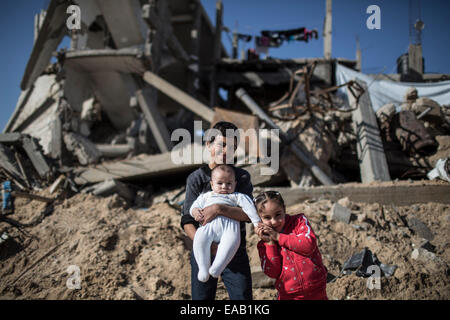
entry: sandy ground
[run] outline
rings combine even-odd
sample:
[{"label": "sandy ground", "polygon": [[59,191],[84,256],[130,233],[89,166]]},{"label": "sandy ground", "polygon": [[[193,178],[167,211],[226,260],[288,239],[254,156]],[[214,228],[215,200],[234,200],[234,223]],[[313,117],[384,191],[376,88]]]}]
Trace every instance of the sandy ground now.
[{"label": "sandy ground", "polygon": [[[45,208],[45,203],[19,198],[15,200],[16,211],[10,218],[25,224],[35,221],[40,222],[21,231],[4,222],[0,222],[0,233],[6,230],[10,237],[6,242],[0,245],[0,299],[190,299],[190,244],[179,225],[180,219],[179,212],[166,202],[155,200],[149,208],[140,209],[124,207],[124,201],[117,196],[101,198],[85,194],[77,194],[71,198],[55,203],[52,211],[40,221]],[[333,204],[329,199],[300,203],[288,208],[290,214],[302,212],[307,215],[319,239],[319,246],[326,266],[332,275],[337,276],[345,260],[365,247],[374,252],[382,263],[398,265],[398,269],[392,277],[381,279],[381,288],[370,290],[367,286],[367,279],[345,274],[326,287],[330,299],[450,299],[449,275],[450,250],[449,241],[450,214],[449,205],[430,203],[401,207],[345,202],[352,211],[352,221],[348,224],[329,220],[328,214]],[[436,247],[435,258],[421,261],[412,259],[411,253],[421,238],[407,226],[410,217],[415,217],[427,225],[433,234],[432,244]],[[258,238],[250,232],[247,246],[252,266],[259,266],[256,245]],[[253,293],[255,299],[275,299],[276,291],[271,287],[261,288],[255,283]],[[69,289],[77,286],[77,274],[67,270],[72,265],[79,267],[80,289]],[[221,281],[217,293],[217,299],[229,298]]]}]

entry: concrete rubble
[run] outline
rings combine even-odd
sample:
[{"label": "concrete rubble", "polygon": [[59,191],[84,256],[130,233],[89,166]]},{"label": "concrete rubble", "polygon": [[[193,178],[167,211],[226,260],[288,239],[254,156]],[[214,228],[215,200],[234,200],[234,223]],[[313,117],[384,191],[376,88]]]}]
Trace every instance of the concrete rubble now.
[{"label": "concrete rubble", "polygon": [[[61,206],[86,193],[110,199],[106,208],[144,208],[165,204],[179,211],[183,203],[185,188],[181,187],[189,173],[203,164],[196,162],[177,164],[170,158],[177,142],[170,139],[175,129],[185,129],[194,137],[199,134],[194,126],[194,120],[202,120],[202,133],[220,120],[233,122],[241,129],[280,129],[280,171],[273,175],[260,175],[260,169],[267,166],[260,156],[258,163],[243,163],[243,167],[250,172],[255,190],[278,189],[288,205],[327,200],[335,202],[321,212],[330,225],[342,222],[356,232],[368,232],[374,228],[394,230],[401,237],[420,237],[410,257],[418,261],[434,260],[443,265],[431,242],[435,237],[425,223],[412,215],[386,223],[382,217],[353,209],[356,203],[374,203],[403,206],[431,202],[449,205],[450,184],[441,181],[419,184],[412,181],[428,179],[427,175],[440,160],[450,157],[450,103],[442,105],[427,97],[419,97],[415,88],[408,90],[402,105],[387,104],[374,112],[367,83],[357,79],[336,87],[334,70],[337,63],[355,69],[358,62],[342,58],[236,59],[228,56],[217,32],[199,0],[182,1],[138,0],[116,1],[116,7],[103,0],[72,0],[84,13],[80,30],[66,31],[64,19],[67,2],[51,0],[41,25],[37,26],[35,43],[21,83],[22,92],[13,113],[0,137],[0,182],[11,181],[14,196],[42,202],[42,217],[49,215],[54,206]],[[261,288],[271,287],[274,282],[264,276],[258,266],[252,266],[255,284]],[[121,264],[132,264],[136,253],[133,248],[125,252]],[[71,38],[70,48],[56,50],[65,36]],[[117,234],[113,234],[102,248],[113,250]],[[449,175],[449,165],[440,168],[446,172],[432,175],[433,179]],[[171,285],[154,280],[152,287],[165,288]],[[186,148],[204,148],[193,141]],[[134,296],[147,296],[135,287]],[[347,92],[347,99],[337,91],[342,88]],[[5,214],[1,221],[14,221]],[[6,232],[1,244],[9,241]],[[37,195],[48,189],[45,197]]]},{"label": "concrete rubble", "polygon": [[[49,174],[50,168],[45,167],[43,155],[52,164],[53,180],[61,174],[69,174],[78,186],[86,186],[113,178],[122,181],[177,174],[181,177],[200,164],[172,167],[169,160],[153,169],[151,165],[135,174],[127,163],[136,161],[138,167],[144,157],[146,163],[157,162],[175,146],[170,137],[175,129],[185,128],[194,136],[193,120],[202,120],[204,130],[216,122],[225,119],[247,128],[277,128],[281,130],[281,171],[278,175],[260,182],[255,176],[255,185],[271,186],[287,183],[294,187],[303,187],[359,181],[365,182],[412,178],[426,178],[425,173],[432,169],[442,145],[436,136],[448,138],[449,127],[448,106],[441,106],[431,99],[418,96],[415,87],[408,91],[398,113],[394,104],[386,105],[373,113],[366,85],[358,80],[336,87],[332,65],[338,63],[354,68],[357,62],[340,58],[331,60],[315,59],[260,59],[242,60],[228,57],[221,43],[216,41],[215,31],[200,2],[193,1],[188,5],[173,2],[151,1],[140,8],[137,0],[112,9],[101,2],[93,4],[82,1],[76,2],[84,12],[92,13],[82,17],[82,28],[50,39],[46,33],[63,23],[56,15],[65,5],[52,0],[40,30],[36,29],[37,38],[21,84],[22,93],[0,143],[12,144],[16,134],[26,134],[39,140],[23,140],[23,148],[33,155],[30,159],[41,177]],[[14,165],[12,155],[2,147],[2,156],[9,160],[1,167],[24,187],[30,187]],[[55,55],[56,61],[51,63],[50,58],[64,35],[72,38],[70,48],[60,49]],[[379,132],[361,128],[358,123],[365,125],[368,118],[372,119],[371,128],[379,127]],[[117,29],[117,19],[135,22]],[[343,87],[348,91],[349,102],[336,91]],[[228,92],[226,99],[218,94],[218,88]],[[187,35],[184,28],[201,31]],[[34,141],[39,141],[41,151],[32,152],[38,147]],[[413,128],[417,135],[407,136]]]}]

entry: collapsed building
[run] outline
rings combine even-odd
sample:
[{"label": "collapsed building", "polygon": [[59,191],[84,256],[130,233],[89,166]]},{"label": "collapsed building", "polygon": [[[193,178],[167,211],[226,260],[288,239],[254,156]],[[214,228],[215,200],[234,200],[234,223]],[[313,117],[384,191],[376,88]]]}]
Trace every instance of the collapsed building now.
[{"label": "collapsed building", "polygon": [[[170,152],[178,145],[170,139],[176,129],[185,129],[202,142],[203,132],[219,120],[231,121],[243,129],[277,129],[280,135],[262,138],[279,142],[279,171],[272,175],[260,175],[260,168],[269,165],[263,161],[241,163],[250,173],[256,191],[269,187],[280,191],[287,207],[292,206],[309,215],[319,236],[326,265],[336,276],[329,285],[336,298],[344,299],[351,293],[357,298],[447,298],[448,258],[446,233],[450,185],[445,182],[426,183],[410,181],[437,178],[448,181],[450,146],[449,75],[426,74],[414,65],[394,75],[366,75],[360,72],[360,61],[332,57],[328,51],[323,58],[261,59],[252,54],[245,58],[229,57],[221,42],[222,6],[218,0],[215,25],[210,20],[199,0],[108,0],[51,0],[47,9],[36,17],[35,43],[21,83],[22,93],[0,139],[0,178],[3,202],[0,231],[0,263],[2,267],[2,297],[83,298],[165,298],[186,299],[189,285],[188,244],[176,218],[184,199],[184,178],[202,162],[173,163]],[[355,278],[344,279],[347,263],[342,260],[359,246],[369,247],[385,262],[399,268],[388,281],[394,293],[368,295],[365,288],[354,289]],[[65,267],[76,255],[84,273],[97,279],[80,290],[65,290],[65,273],[60,286],[54,279],[61,272],[59,263],[38,264],[54,254]],[[273,289],[273,282],[262,274],[257,254],[251,263],[254,287]],[[69,30],[66,25],[68,6],[74,4],[82,11],[80,29]],[[20,197],[41,202],[39,206],[19,200],[15,217],[13,199]],[[254,249],[258,240],[248,231],[249,242]],[[60,294],[47,296],[50,287],[56,287]],[[70,39],[70,47],[59,49],[64,39]],[[360,255],[361,265],[370,250],[364,249]],[[128,288],[127,295],[116,295],[115,290]],[[407,282],[411,283],[410,293],[403,293]],[[257,295],[259,299],[275,296]],[[202,127],[194,126],[199,119]]]},{"label": "collapsed building", "polygon": [[[21,83],[22,93],[0,139],[1,175],[23,190],[61,183],[77,192],[83,189],[98,194],[117,192],[132,202],[137,188],[128,188],[126,183],[159,182],[161,177],[183,176],[202,163],[173,164],[170,153],[176,143],[170,139],[175,129],[183,128],[195,136],[194,120],[201,120],[203,131],[219,120],[231,121],[244,129],[272,128],[280,131],[280,173],[262,177],[257,170],[263,163],[247,165],[256,186],[281,186],[304,187],[352,182],[387,181],[397,179],[423,179],[439,160],[448,157],[449,112],[448,100],[442,104],[428,98],[406,95],[403,106],[383,105],[373,97],[373,83],[357,70],[359,61],[337,58],[260,59],[251,54],[245,59],[230,58],[221,42],[222,20],[222,3],[218,2],[214,27],[200,1],[117,1],[113,7],[107,0],[70,2],[52,0],[46,10],[36,17],[35,43]],[[70,30],[67,26],[67,7],[76,4],[82,13],[80,28]],[[448,85],[448,75],[432,76],[423,75],[418,81]],[[70,38],[70,47],[57,50],[65,36]],[[390,81],[411,80],[409,77],[391,77]],[[348,79],[341,75],[349,70],[354,73]]]}]

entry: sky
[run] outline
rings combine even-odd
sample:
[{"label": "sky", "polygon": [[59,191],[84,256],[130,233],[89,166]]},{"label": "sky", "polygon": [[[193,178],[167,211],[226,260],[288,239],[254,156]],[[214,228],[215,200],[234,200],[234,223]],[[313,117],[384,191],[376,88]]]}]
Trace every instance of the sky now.
[{"label": "sky", "polygon": [[[367,73],[396,73],[396,60],[401,54],[406,53],[410,40],[409,24],[410,18],[410,2],[413,21],[420,17],[426,25],[422,33],[423,55],[425,59],[425,73],[450,73],[450,61],[447,57],[450,51],[448,15],[450,11],[450,0],[333,0],[332,35],[332,57],[337,58],[355,59],[356,40],[358,36],[362,53],[362,72]],[[269,50],[269,56],[279,58],[307,58],[323,56],[323,41],[322,36],[326,0],[223,0],[224,11],[223,24],[229,28],[243,34],[260,35],[260,30],[283,30],[304,27],[318,30],[319,38],[311,40],[307,43],[296,41]],[[13,112],[20,94],[20,84],[24,71],[32,50],[34,34],[34,15],[47,7],[50,0],[9,0],[2,1],[0,13],[0,41],[1,45],[0,58],[0,127],[2,131]],[[367,29],[366,21],[372,15],[365,12],[370,5],[377,5],[380,9],[380,29]],[[201,0],[214,26],[216,0]],[[231,34],[222,33],[222,42],[231,57]],[[244,43],[240,42],[238,47],[248,49],[254,47],[254,42]],[[64,41],[63,46],[69,42]]]}]

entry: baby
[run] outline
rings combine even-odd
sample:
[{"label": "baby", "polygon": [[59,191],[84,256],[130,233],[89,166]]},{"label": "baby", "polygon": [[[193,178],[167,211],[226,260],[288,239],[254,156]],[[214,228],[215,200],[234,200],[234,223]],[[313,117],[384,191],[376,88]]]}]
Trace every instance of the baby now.
[{"label": "baby", "polygon": [[[223,216],[218,216],[206,225],[200,227],[195,234],[193,245],[193,252],[199,268],[198,277],[199,281],[206,282],[209,278],[209,274],[217,279],[234,256],[240,245],[240,226],[239,222]],[[194,218],[200,215],[202,209],[214,204],[223,204],[231,206],[239,206],[249,217],[255,228],[261,221],[252,200],[245,194],[234,192],[236,185],[235,173],[233,168],[227,165],[218,165],[211,171],[211,187],[212,191],[201,194],[194,202],[190,209],[190,213]],[[211,255],[210,248],[213,241],[219,243],[215,259],[211,266]]]}]

